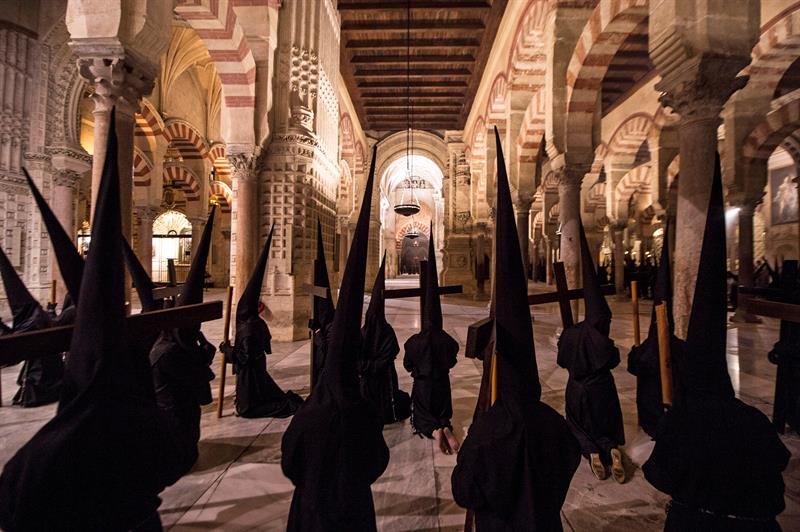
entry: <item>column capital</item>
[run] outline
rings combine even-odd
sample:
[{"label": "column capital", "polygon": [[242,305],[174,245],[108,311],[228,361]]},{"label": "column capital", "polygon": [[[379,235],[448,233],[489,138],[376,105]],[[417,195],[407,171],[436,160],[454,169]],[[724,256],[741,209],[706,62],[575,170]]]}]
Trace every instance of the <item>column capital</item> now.
[{"label": "column capital", "polygon": [[102,53],[102,50],[83,46],[77,47],[73,46],[73,50],[78,56],[78,67],[80,75],[92,85],[95,90],[92,96],[95,103],[95,113],[102,112],[109,112],[112,106],[117,106],[119,111],[132,116],[139,111],[140,99],[152,91],[156,74],[154,66],[136,60],[119,49],[116,53]]},{"label": "column capital", "polygon": [[155,219],[161,213],[161,209],[156,206],[151,206],[135,206],[134,209],[135,214],[140,223],[152,223]]},{"label": "column capital", "polygon": [[724,105],[733,93],[744,87],[748,79],[747,76],[736,76],[749,62],[749,58],[734,56],[726,56],[704,53],[682,62],[680,67],[665,73],[663,78],[655,85],[655,89],[663,92],[659,99],[664,106],[669,107],[679,114],[681,123],[697,120],[710,119],[718,119]]},{"label": "column capital", "polygon": [[609,220],[608,224],[614,233],[618,232],[622,232],[627,228],[628,224],[628,219],[615,219],[613,220]]},{"label": "column capital", "polygon": [[83,174],[70,169],[63,169],[61,170],[56,170],[52,176],[54,185],[59,186],[67,187],[75,190],[79,185],[82,178]]},{"label": "column capital", "polygon": [[516,213],[529,213],[533,203],[533,198],[517,198],[514,202],[514,208]]},{"label": "column capital", "polygon": [[233,177],[238,180],[255,181],[260,173],[265,169],[264,159],[259,152],[255,151],[249,152],[228,153],[227,157],[233,171]]}]

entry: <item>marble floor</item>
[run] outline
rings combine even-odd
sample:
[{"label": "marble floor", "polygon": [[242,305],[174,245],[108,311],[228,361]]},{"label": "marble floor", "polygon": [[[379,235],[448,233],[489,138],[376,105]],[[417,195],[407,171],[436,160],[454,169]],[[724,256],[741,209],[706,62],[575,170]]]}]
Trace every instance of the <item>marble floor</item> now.
[{"label": "marble floor", "polygon": [[[289,420],[237,418],[233,413],[233,384],[229,377],[223,418],[217,419],[214,404],[204,408],[199,460],[192,472],[162,494],[161,516],[166,527],[175,531],[228,530],[284,530],[293,488],[280,471],[280,440]],[[453,501],[449,480],[456,458],[437,453],[432,442],[413,436],[408,422],[385,427],[384,435],[392,454],[385,474],[373,485],[379,531],[462,531],[464,512]],[[622,486],[611,480],[597,482],[584,460],[574,478],[561,516],[566,531],[654,531],[663,529],[665,496],[647,484],[638,466],[646,460],[653,445],[636,424],[635,379],[625,371],[625,361],[614,372],[625,420],[630,480]],[[731,324],[728,335],[728,365],[738,395],[771,416],[775,367],[768,362],[765,355],[777,338],[777,321],[767,320],[763,325]],[[534,308],[534,331],[544,402],[563,412],[566,372],[555,365],[555,347],[560,325],[556,304]],[[54,405],[32,409],[9,407],[15,387],[16,367],[2,370],[2,398],[4,407],[0,409],[0,466],[56,411]],[[269,369],[282,387],[308,394],[309,344],[304,342],[273,343],[274,354],[269,359]],[[462,356],[451,374],[455,428],[462,439],[472,415],[480,379],[480,365]],[[785,476],[787,510],[778,518],[785,531],[800,530],[800,437],[794,434],[782,438],[794,455]],[[461,297],[446,297],[443,306],[446,330],[465,348],[467,325],[487,315],[486,305]],[[394,300],[387,302],[387,316],[402,343],[419,328],[418,300]],[[610,300],[614,315],[611,334],[625,358],[632,343],[633,323],[630,304]],[[220,320],[203,325],[209,340],[216,345],[221,339],[222,324]],[[397,364],[401,388],[410,391],[411,379],[401,366],[402,352]],[[648,329],[650,306],[646,301],[640,307],[643,333]],[[222,291],[211,290],[205,299],[223,298]],[[532,284],[532,292],[551,289]]]}]

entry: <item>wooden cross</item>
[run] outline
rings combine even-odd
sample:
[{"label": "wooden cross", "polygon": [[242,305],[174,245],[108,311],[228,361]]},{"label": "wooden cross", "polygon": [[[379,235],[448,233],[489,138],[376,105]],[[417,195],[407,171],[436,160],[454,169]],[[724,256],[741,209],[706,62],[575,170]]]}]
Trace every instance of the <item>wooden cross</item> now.
[{"label": "wooden cross", "polygon": [[[147,336],[154,331],[162,331],[174,329],[195,327],[204,322],[212,321],[222,317],[222,301],[212,301],[203,303],[133,315],[125,318],[127,331],[130,338]],[[0,365],[13,365],[25,360],[69,351],[74,325],[69,325],[3,336],[0,336]]]},{"label": "wooden cross", "polygon": [[[577,300],[584,297],[584,289],[568,289],[563,262],[554,262],[553,267],[553,272],[555,276],[557,288],[556,292],[550,292],[528,295],[528,305],[533,306],[558,302],[563,327],[566,328],[574,324],[570,301]],[[466,357],[482,360],[485,354],[490,351],[491,336],[493,324],[493,318],[487,317],[468,325],[467,343],[465,353]],[[614,285],[604,285],[600,288],[604,295],[612,295],[616,293]]]},{"label": "wooden cross", "polygon": [[[427,260],[421,260],[419,263],[420,270],[419,279],[419,288],[389,289],[384,289],[384,299],[394,299],[416,297],[420,297],[420,324],[424,323],[425,319],[425,287],[427,283]],[[438,293],[442,295],[463,293],[463,285],[444,285],[438,287]]]},{"label": "wooden cross", "polygon": [[[763,299],[766,297],[786,297],[786,291],[764,288],[739,287],[739,304],[745,311],[754,315],[774,318],[795,324],[800,324],[800,305]],[[773,425],[778,433],[783,434],[785,429],[788,402],[793,388],[800,385],[792,381],[790,364],[793,362],[783,357],[777,361],[777,372],[775,386],[773,410]],[[781,327],[781,338],[787,332],[785,327]]]}]

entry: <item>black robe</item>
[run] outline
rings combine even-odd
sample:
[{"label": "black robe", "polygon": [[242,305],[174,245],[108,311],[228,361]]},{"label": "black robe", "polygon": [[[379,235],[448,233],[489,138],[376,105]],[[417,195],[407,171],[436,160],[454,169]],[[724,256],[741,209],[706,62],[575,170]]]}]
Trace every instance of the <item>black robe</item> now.
[{"label": "black robe", "polygon": [[283,436],[281,465],[283,473],[295,486],[287,528],[288,532],[312,532],[377,531],[371,487],[388,466],[389,451],[382,434],[382,420],[371,403],[363,399],[349,401],[345,407],[337,403],[323,381],[306,402],[301,405]]},{"label": "black robe", "polygon": [[[637,377],[636,400],[639,424],[648,435],[655,436],[658,424],[664,413],[660,373],[660,364],[657,332],[652,332],[638,347],[633,346],[628,356],[628,372]],[[678,338],[671,334],[671,345],[672,351],[678,348]]]},{"label": "black robe", "polygon": [[210,367],[216,351],[199,330],[180,329],[164,332],[160,335],[150,353],[150,361],[157,405],[162,428],[170,440],[163,443],[162,471],[164,485],[171,485],[190,470],[198,458],[197,444],[200,438],[200,426],[201,406],[212,402],[210,382],[215,377]]},{"label": "black robe", "polygon": [[451,420],[453,414],[449,371],[457,362],[458,343],[442,329],[429,328],[409,337],[404,346],[404,366],[414,379],[411,393],[412,405],[411,420],[415,433],[431,438],[434,430],[446,427],[452,429]]},{"label": "black robe", "polygon": [[332,322],[330,322],[324,325],[318,323],[316,328],[312,330],[312,360],[314,380],[311,384],[312,390],[318,380],[324,368],[328,340],[328,336]]},{"label": "black robe", "polygon": [[560,514],[570,483],[580,461],[580,447],[562,416],[541,401],[530,401],[521,407],[504,405],[501,397],[485,412],[479,414],[457,456],[457,464],[452,475],[452,492],[457,505],[474,511],[477,532],[512,531],[562,531]]},{"label": "black robe", "polygon": [[[23,364],[16,382],[20,386],[11,403],[25,407],[34,407],[56,402],[59,398],[64,371],[64,363],[62,354],[57,353],[27,360]],[[50,327],[56,324],[50,315],[37,304],[30,303],[27,317],[21,320],[15,319],[12,333],[30,332]]]},{"label": "black robe", "polygon": [[625,443],[621,408],[615,384],[611,371],[620,361],[619,351],[614,345],[613,341],[588,322],[583,321],[562,331],[558,344],[558,365],[568,370],[569,374],[566,390],[566,416],[567,422],[580,443],[583,455],[587,456],[593,453],[599,453],[604,463],[611,464],[610,450]]},{"label": "black robe", "polygon": [[398,377],[394,362],[399,352],[399,345],[393,328],[386,322],[373,318],[371,323],[368,315],[367,322],[362,329],[362,351],[359,363],[360,384],[362,397],[374,403],[380,414],[385,425],[406,419],[411,415],[411,400],[408,394],[399,388]]},{"label": "black robe", "polygon": [[267,325],[259,316],[237,327],[236,345],[222,348],[227,359],[233,366],[233,371],[236,376],[236,398],[235,403],[237,415],[248,418],[270,417],[283,418],[293,415],[303,399],[292,391],[284,392],[268,373],[266,355],[271,353],[271,336]]}]

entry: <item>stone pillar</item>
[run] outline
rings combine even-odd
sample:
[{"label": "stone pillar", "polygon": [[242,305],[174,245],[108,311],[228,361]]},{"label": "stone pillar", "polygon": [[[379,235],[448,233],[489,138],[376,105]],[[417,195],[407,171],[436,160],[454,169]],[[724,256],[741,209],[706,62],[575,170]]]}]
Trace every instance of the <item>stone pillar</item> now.
[{"label": "stone pillar", "polygon": [[580,237],[579,233],[580,213],[580,192],[581,182],[588,168],[583,165],[565,165],[562,158],[560,167],[554,169],[558,180],[560,239],[560,248],[561,260],[564,264],[569,288],[580,288]]},{"label": "stone pillar", "polygon": [[232,169],[232,177],[234,201],[231,216],[231,277],[230,282],[234,289],[234,302],[238,300],[255,266],[259,250],[259,234],[260,230],[259,215],[259,206],[258,176],[262,169],[262,159],[259,154],[243,152],[227,155]]},{"label": "stone pillar", "polygon": [[611,224],[611,227],[614,250],[613,248],[615,268],[614,266],[614,282],[616,290],[616,296],[618,300],[623,300],[627,299],[624,283],[624,269],[625,265],[624,242],[624,232],[627,225],[625,221],[617,221]]},{"label": "stone pillar", "polygon": [[518,236],[525,274],[528,276],[530,262],[529,249],[529,244],[530,240],[529,235],[531,201],[520,201],[515,204],[515,211]]},{"label": "stone pillar", "polygon": [[[738,249],[738,284],[747,287],[753,287],[754,265],[754,234],[753,219],[755,208],[755,202],[744,202],[739,206],[738,221],[739,230]],[[736,311],[731,321],[737,322],[758,323],[762,321],[758,317],[743,310],[741,306],[737,306]]]},{"label": "stone pillar", "polygon": [[93,215],[103,167],[105,161],[111,109],[116,106],[116,129],[119,146],[118,163],[120,182],[122,225],[123,235],[130,239],[132,219],[133,150],[135,118],[135,114],[139,109],[141,98],[152,91],[155,77],[155,66],[142,64],[120,52],[118,54],[108,53],[108,47],[99,43],[91,44],[83,43],[78,46],[73,45],[73,50],[79,58],[78,63],[80,73],[94,89],[92,97],[94,104],[94,134],[91,194],[91,211]]},{"label": "stone pillar", "polygon": [[[135,213],[138,224],[138,233],[139,237],[135,251],[142,265],[148,274],[152,276],[153,240],[153,223],[155,219],[160,213],[160,208],[151,206],[136,206]],[[193,245],[194,243],[194,234],[193,236]]]},{"label": "stone pillar", "polygon": [[[649,54],[661,78],[655,88],[662,93],[661,102],[681,115],[678,126],[680,160],[677,209],[676,247],[674,257],[673,309],[676,335],[685,339],[692,304],[702,243],[701,235],[706,221],[717,141],[717,133],[722,107],[732,94],[745,84],[746,79],[736,76],[750,61],[750,54],[760,35],[760,2],[756,0],[742,0],[738,2],[713,2],[709,0],[661,0],[650,4],[649,23]],[[686,13],[679,17],[675,13]]]},{"label": "stone pillar", "polygon": [[[77,191],[82,177],[80,173],[69,170],[61,170],[54,173],[53,178],[52,207],[55,215],[70,237],[74,240],[77,234],[76,205]],[[50,269],[53,279],[57,280],[56,302],[60,303],[66,294],[67,290],[60,272],[54,251],[50,257]]]},{"label": "stone pillar", "polygon": [[[195,217],[190,217],[189,220],[192,226],[191,235],[191,248],[192,260],[194,257],[198,246],[199,246],[203,231],[207,221],[207,216],[197,216]],[[215,223],[219,223],[219,212],[215,216]]]}]

